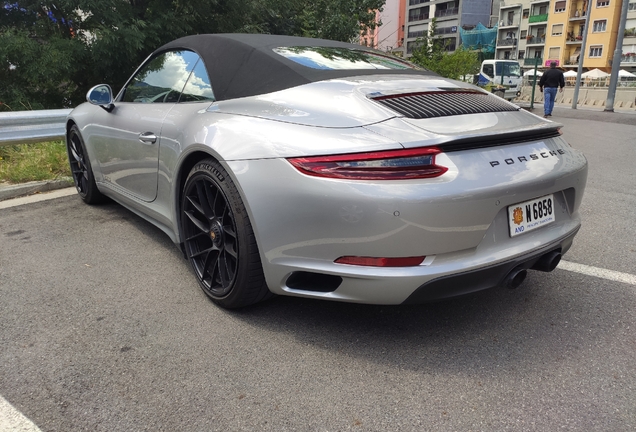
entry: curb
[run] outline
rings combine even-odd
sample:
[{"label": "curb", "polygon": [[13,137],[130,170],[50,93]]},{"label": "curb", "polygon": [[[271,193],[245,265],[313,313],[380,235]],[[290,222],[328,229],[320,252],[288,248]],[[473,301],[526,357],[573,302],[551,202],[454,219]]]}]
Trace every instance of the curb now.
[{"label": "curb", "polygon": [[56,179],[57,180],[31,182],[20,184],[11,185],[5,184],[0,184],[0,201],[45,192],[74,186],[73,178],[67,177]]}]

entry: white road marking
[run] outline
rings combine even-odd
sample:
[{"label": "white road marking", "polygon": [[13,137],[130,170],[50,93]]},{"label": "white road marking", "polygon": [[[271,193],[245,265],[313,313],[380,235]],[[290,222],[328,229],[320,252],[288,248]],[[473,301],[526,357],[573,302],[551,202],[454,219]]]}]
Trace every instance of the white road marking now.
[{"label": "white road marking", "polygon": [[17,410],[7,401],[0,395],[0,432],[42,432],[37,426],[21,413]]},{"label": "white road marking", "polygon": [[31,195],[29,196],[0,201],[0,209],[3,209],[32,203],[49,200],[72,195],[77,194],[77,191],[75,187],[70,187],[49,192]]},{"label": "white road marking", "polygon": [[564,270],[604,279],[628,284],[636,286],[636,275],[596,267],[565,261],[560,261],[558,268]]}]

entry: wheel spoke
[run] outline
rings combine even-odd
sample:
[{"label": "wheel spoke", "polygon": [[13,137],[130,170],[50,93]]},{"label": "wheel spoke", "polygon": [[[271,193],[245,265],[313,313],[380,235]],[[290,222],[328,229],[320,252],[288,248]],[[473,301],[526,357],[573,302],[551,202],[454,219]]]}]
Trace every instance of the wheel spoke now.
[{"label": "wheel spoke", "polygon": [[233,243],[228,243],[230,244],[226,244],[224,250],[236,260],[238,258],[238,254],[236,250],[235,249],[235,244]]},{"label": "wheel spoke", "polygon": [[199,232],[185,239],[186,242],[193,240],[198,237],[205,236],[207,237],[210,234],[207,232],[199,231]]},{"label": "wheel spoke", "polygon": [[197,192],[197,196],[199,200],[201,210],[203,210],[202,212],[208,220],[212,220],[214,216],[212,208],[210,206],[208,194],[208,188],[204,181],[197,181],[195,184]]},{"label": "wheel spoke", "polygon": [[218,249],[214,248],[215,249],[211,249],[206,257],[203,267],[202,271],[203,275],[204,275],[209,272],[209,269],[215,267],[218,261],[220,254]]},{"label": "wheel spoke", "polygon": [[206,226],[191,213],[193,212],[186,211],[185,213],[195,226],[201,231],[205,232],[209,232],[209,228]]},{"label": "wheel spoke", "polygon": [[229,273],[230,273],[227,267],[227,260],[223,258],[223,253],[219,255],[218,265],[219,269],[219,273],[221,280],[221,284],[223,288],[228,287],[231,281],[231,277]]},{"label": "wheel spoke", "polygon": [[77,137],[73,136],[70,141],[71,146],[70,147],[72,153],[74,158],[78,161],[82,160],[80,155],[81,153],[78,149]]},{"label": "wheel spoke", "polygon": [[207,218],[209,218],[208,217],[205,212],[201,205],[195,201],[192,197],[188,196],[186,198],[199,213],[203,216]]},{"label": "wheel spoke", "polygon": [[216,200],[219,194],[219,190],[215,188],[214,192],[214,196],[212,193],[211,187],[206,184],[205,187],[205,192],[207,200],[207,203],[209,207],[213,217],[217,215],[215,211]]},{"label": "wheel spoke", "polygon": [[208,248],[195,253],[190,255],[190,258],[196,258],[209,252],[219,249],[214,246]]},{"label": "wheel spoke", "polygon": [[236,239],[236,234],[232,226],[233,225],[224,225],[223,228],[225,234],[228,235],[234,239]]}]

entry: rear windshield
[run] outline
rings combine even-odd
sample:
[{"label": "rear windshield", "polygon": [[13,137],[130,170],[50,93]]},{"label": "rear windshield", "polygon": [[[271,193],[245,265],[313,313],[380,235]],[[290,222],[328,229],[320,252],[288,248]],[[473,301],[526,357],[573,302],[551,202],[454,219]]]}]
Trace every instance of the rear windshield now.
[{"label": "rear windshield", "polygon": [[420,67],[395,57],[374,52],[346,48],[334,47],[281,47],[272,49],[274,52],[304,66],[315,69],[330,70],[349,70],[372,69],[390,69],[403,70],[407,69],[422,70]]}]

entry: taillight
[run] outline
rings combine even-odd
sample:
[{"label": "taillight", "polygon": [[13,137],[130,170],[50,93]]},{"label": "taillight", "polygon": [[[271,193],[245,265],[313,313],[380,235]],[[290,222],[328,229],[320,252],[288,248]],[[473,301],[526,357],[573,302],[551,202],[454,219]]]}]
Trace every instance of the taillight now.
[{"label": "taillight", "polygon": [[449,169],[435,164],[435,158],[437,154],[442,153],[440,149],[433,147],[423,148],[339,155],[298,158],[289,158],[289,162],[300,171],[308,175],[331,178],[337,178],[357,180],[395,180],[416,179],[438,177],[445,173]]},{"label": "taillight", "polygon": [[402,267],[417,266],[421,264],[426,257],[424,256],[408,257],[392,258],[347,256],[343,256],[335,260],[334,262],[340,264],[344,264],[361,266],[384,267]]}]

